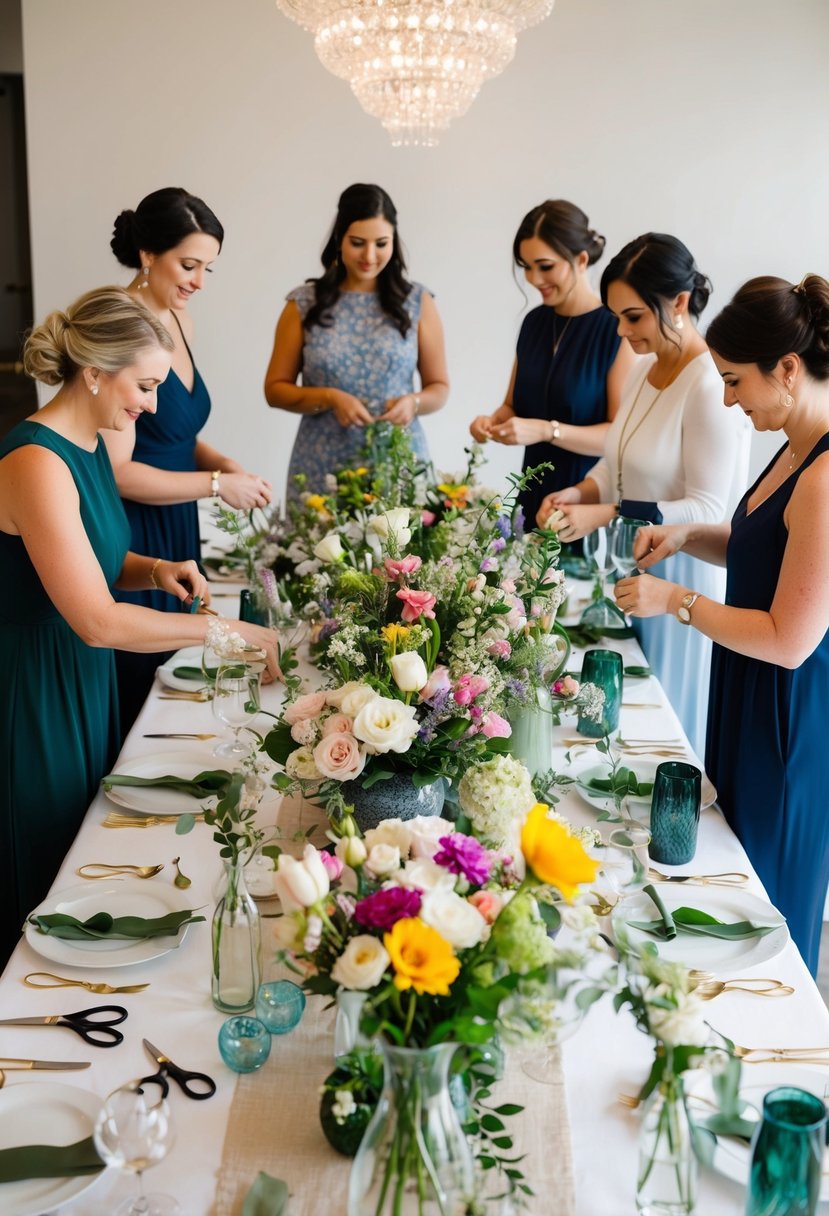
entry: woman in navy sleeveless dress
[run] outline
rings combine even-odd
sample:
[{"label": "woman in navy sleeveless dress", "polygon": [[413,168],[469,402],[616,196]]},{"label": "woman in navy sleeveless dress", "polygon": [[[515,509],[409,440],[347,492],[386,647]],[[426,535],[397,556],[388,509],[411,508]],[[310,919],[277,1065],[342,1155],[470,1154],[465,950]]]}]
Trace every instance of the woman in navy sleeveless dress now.
[{"label": "woman in navy sleeveless dress", "polygon": [[758,430],[784,430],[788,441],[740,502],[730,525],[657,527],[643,530],[639,539],[643,568],[680,547],[709,560],[725,559],[727,574],[726,606],[696,595],[693,590],[642,575],[616,584],[619,606],[640,616],[670,611],[714,640],[706,760],[724,814],[742,842],[770,898],[786,918],[791,933],[813,975],[817,970],[823,912],[829,878],[829,816],[826,812],[826,711],[829,695],[829,282],[810,274],[798,286],[770,277],[748,282],[708,329],[707,342],[725,383],[725,404],[740,404]]},{"label": "woman in navy sleeveless dress", "polygon": [[554,466],[522,491],[521,504],[528,527],[535,527],[537,511],[546,495],[581,480],[603,451],[606,430],[617,409],[624,381],[634,359],[627,343],[621,344],[612,315],[606,310],[590,284],[586,271],[600,258],[606,241],[590,227],[586,214],[564,199],[541,203],[524,217],[513,242],[513,258],[544,302],[527,315],[520,330],[510,384],[503,403],[490,415],[479,415],[469,426],[475,440],[525,446],[523,470],[551,461]]},{"label": "woman in navy sleeveless dress", "polygon": [[[397,212],[388,194],[377,185],[354,184],[340,195],[337,216],[321,258],[325,274],[290,292],[277,324],[273,350],[265,381],[265,396],[270,406],[302,415],[290,459],[287,498],[296,498],[300,492],[325,492],[327,475],[357,459],[364,444],[363,427],[378,420],[409,429],[414,453],[426,462],[429,455],[419,417],[441,409],[449,392],[442,329],[432,297],[421,285],[408,281],[397,230]],[[421,388],[415,392],[415,373],[419,373]]]},{"label": "woman in navy sleeveless dress", "polygon": [[[188,345],[193,330],[186,309],[191,295],[202,287],[210,265],[221,250],[224,233],[220,222],[203,201],[179,188],[165,188],[145,197],[135,211],[122,211],[116,219],[111,246],[120,263],[139,271],[128,290],[167,327],[174,344],[172,371],[159,389],[157,414],[139,418],[134,431],[106,436],[116,478],[130,524],[132,548],[171,560],[200,558],[198,500],[212,496],[241,509],[267,505],[271,497],[270,483],[244,471],[237,462],[215,450],[198,437],[210,414],[210,399]],[[122,728],[126,733],[147,697],[157,667],[168,655],[120,653],[116,655]],[[153,591],[119,595],[119,599],[164,611],[178,610],[168,597]]]}]

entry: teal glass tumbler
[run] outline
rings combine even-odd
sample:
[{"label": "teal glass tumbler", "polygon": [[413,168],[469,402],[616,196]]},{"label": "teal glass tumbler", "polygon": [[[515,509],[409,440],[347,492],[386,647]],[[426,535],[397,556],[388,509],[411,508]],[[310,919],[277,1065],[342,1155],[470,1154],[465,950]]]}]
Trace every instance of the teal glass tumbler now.
[{"label": "teal glass tumbler", "polygon": [[581,683],[591,683],[599,687],[604,693],[604,702],[601,719],[597,721],[586,717],[579,717],[577,727],[579,733],[591,738],[600,738],[617,730],[622,699],[624,672],[623,658],[620,652],[604,649],[592,649],[585,652],[582,666]]},{"label": "teal glass tumbler", "polygon": [[228,1018],[220,1029],[218,1039],[220,1053],[223,1060],[234,1072],[247,1073],[255,1071],[263,1066],[269,1056],[271,1048],[271,1035],[268,1029],[259,1019],[244,1015]]},{"label": "teal glass tumbler", "polygon": [[650,820],[651,834],[650,856],[653,861],[669,865],[681,865],[691,861],[695,853],[701,801],[701,770],[690,763],[669,761],[657,766],[652,795]]},{"label": "teal glass tumbler", "polygon": [[753,1139],[745,1216],[814,1216],[819,1202],[827,1127],[827,1110],[822,1100],[807,1091],[792,1087],[780,1087],[769,1092],[764,1096],[762,1121]]},{"label": "teal glass tumbler", "polygon": [[300,1023],[306,1004],[306,997],[301,988],[291,981],[282,979],[261,985],[258,990],[255,1005],[256,1015],[272,1034],[284,1034],[293,1030]]}]

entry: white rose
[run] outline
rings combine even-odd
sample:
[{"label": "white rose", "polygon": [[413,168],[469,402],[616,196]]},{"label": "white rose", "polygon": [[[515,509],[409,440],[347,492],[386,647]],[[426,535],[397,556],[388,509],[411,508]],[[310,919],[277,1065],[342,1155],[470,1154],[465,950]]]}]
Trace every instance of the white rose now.
[{"label": "white rose", "polygon": [[366,865],[377,878],[384,878],[393,874],[399,870],[401,862],[401,856],[399,847],[388,844],[380,843],[369,848]]},{"label": "white rose", "polygon": [[362,934],[351,938],[345,950],[332,966],[331,977],[336,983],[347,989],[365,991],[371,989],[381,981],[386,969],[390,963],[390,958],[385,948],[379,939],[367,934]]},{"label": "white rose", "polygon": [[388,661],[396,684],[402,692],[418,692],[427,684],[429,676],[426,666],[421,656],[413,651],[393,655]]},{"label": "white rose", "polygon": [[455,876],[445,868],[436,864],[430,858],[423,857],[409,860],[398,873],[395,878],[396,884],[408,888],[417,888],[424,892],[434,891],[440,889],[453,891],[455,883]]},{"label": "white rose", "polygon": [[285,762],[285,770],[288,776],[301,780],[319,780],[321,775],[316,765],[311,748],[302,745],[289,755]]},{"label": "white rose", "polygon": [[650,1005],[648,1011],[651,1030],[652,1034],[669,1046],[703,1046],[707,1043],[710,1032],[705,1022],[705,1008],[703,1002],[694,992],[686,993],[676,992],[677,1005],[676,1009],[666,1009]]},{"label": "white rose", "polygon": [[419,916],[456,949],[464,949],[473,947],[482,941],[488,929],[486,921],[474,906],[453,891],[439,889],[428,892],[424,895]]},{"label": "white rose", "polygon": [[393,539],[398,546],[405,547],[411,539],[411,531],[409,527],[410,517],[410,509],[401,507],[391,509],[383,514],[372,517],[366,527],[383,541]]},{"label": "white rose", "polygon": [[408,751],[419,729],[415,708],[394,699],[374,695],[354,716],[354,735],[366,744],[368,754],[383,754],[391,751],[402,753]]},{"label": "white rose", "polygon": [[395,818],[390,818],[379,823],[377,827],[366,831],[364,838],[366,847],[370,850],[375,846],[381,844],[387,844],[397,847],[401,857],[408,857],[410,850],[412,835],[409,829],[409,823]]},{"label": "white rose", "polygon": [[338,709],[343,713],[353,718],[365,704],[377,695],[371,687],[361,681],[350,681],[339,688],[326,691],[326,696],[328,703]]},{"label": "white rose", "polygon": [[406,825],[409,831],[411,840],[410,852],[412,857],[421,857],[432,858],[440,848],[439,841],[440,837],[452,834],[455,830],[454,825],[438,816],[416,816],[406,821]]},{"label": "white rose", "polygon": [[338,562],[342,560],[344,556],[344,550],[339,535],[335,532],[328,532],[314,547],[313,552],[315,557],[322,561],[327,563]]}]

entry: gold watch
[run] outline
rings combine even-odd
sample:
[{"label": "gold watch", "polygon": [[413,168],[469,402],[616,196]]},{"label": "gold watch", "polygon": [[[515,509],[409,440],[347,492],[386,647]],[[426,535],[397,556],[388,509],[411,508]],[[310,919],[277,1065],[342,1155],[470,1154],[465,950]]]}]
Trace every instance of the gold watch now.
[{"label": "gold watch", "polygon": [[701,595],[693,592],[685,595],[682,599],[676,613],[676,616],[679,622],[687,626],[691,625],[692,621],[691,611],[694,604]]}]

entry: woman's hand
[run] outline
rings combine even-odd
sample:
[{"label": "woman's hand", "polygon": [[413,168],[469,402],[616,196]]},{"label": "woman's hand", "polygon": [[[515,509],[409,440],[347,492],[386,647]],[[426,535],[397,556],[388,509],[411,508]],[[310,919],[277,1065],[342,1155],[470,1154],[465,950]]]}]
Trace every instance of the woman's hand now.
[{"label": "woman's hand", "polygon": [[486,443],[491,437],[492,428],[494,424],[492,415],[480,415],[472,420],[469,427],[470,433],[475,440],[480,443]]},{"label": "woman's hand", "polygon": [[544,442],[549,443],[551,438],[551,423],[545,419],[533,419],[514,416],[491,427],[490,437],[496,442],[506,445],[519,445],[526,446]]},{"label": "woman's hand", "polygon": [[219,480],[219,491],[221,499],[230,506],[238,510],[250,510],[256,507],[265,507],[272,501],[272,485],[265,479],[249,473],[240,473],[221,473]]},{"label": "woman's hand", "polygon": [[195,597],[199,597],[204,605],[209,604],[211,596],[210,587],[195,561],[189,560],[181,562],[162,561],[155,564],[153,577],[158,588],[164,590],[186,604],[190,604]]},{"label": "woman's hand", "polygon": [[641,528],[638,532],[634,542],[634,554],[639,568],[645,570],[682,550],[690,535],[690,528],[684,524],[674,525],[654,525]]},{"label": "woman's hand", "polygon": [[263,673],[262,680],[265,684],[282,679],[282,674],[278,660],[278,635],[276,631],[256,624],[237,620],[228,622],[231,628],[242,636],[249,645],[256,646],[265,653],[266,669]]},{"label": "woman's hand", "polygon": [[555,509],[562,511],[562,515],[558,519],[548,520],[547,528],[556,532],[560,540],[566,543],[571,543],[608,524],[615,514],[615,507],[608,504],[579,504],[561,506]]},{"label": "woman's hand", "polygon": [[415,393],[407,393],[397,398],[388,399],[385,404],[385,412],[376,421],[389,423],[401,427],[407,427],[412,423],[418,412]]},{"label": "woman's hand", "polygon": [[536,516],[536,522],[539,527],[545,527],[547,518],[558,509],[564,506],[581,502],[581,492],[575,485],[561,490],[550,493],[543,499]]},{"label": "woman's hand", "polygon": [[375,420],[363,402],[353,395],[342,390],[336,389],[327,389],[330,396],[332,413],[334,413],[338,423],[344,428],[352,426],[364,427]]},{"label": "woman's hand", "polygon": [[674,600],[678,601],[683,590],[678,585],[660,578],[645,574],[622,579],[615,584],[614,591],[617,606],[629,615],[639,617],[650,617],[672,613]]}]

